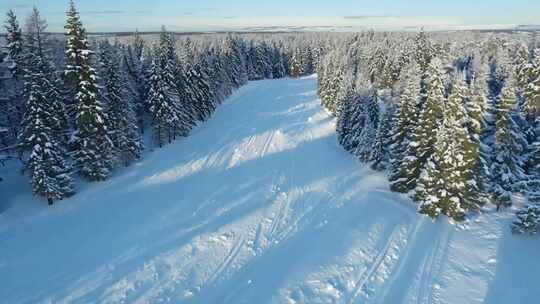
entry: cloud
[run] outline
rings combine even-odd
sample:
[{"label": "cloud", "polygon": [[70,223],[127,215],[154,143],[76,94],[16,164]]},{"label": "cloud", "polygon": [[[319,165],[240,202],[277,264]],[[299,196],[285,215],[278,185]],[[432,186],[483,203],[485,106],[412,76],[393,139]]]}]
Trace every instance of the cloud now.
[{"label": "cloud", "polygon": [[354,20],[377,19],[395,19],[404,18],[400,16],[384,15],[351,15],[349,16],[344,16],[343,19]]},{"label": "cloud", "polygon": [[215,14],[219,11],[217,8],[209,7],[205,7],[203,8],[187,8],[186,11],[181,15],[188,16],[200,15],[211,14]]},{"label": "cloud", "polygon": [[228,20],[233,19],[237,19],[240,17],[236,16],[224,16],[223,19],[230,19]]},{"label": "cloud", "polygon": [[81,11],[80,14],[83,15],[83,14],[90,15],[106,15],[123,14],[127,12],[120,10],[96,10],[94,11]]}]

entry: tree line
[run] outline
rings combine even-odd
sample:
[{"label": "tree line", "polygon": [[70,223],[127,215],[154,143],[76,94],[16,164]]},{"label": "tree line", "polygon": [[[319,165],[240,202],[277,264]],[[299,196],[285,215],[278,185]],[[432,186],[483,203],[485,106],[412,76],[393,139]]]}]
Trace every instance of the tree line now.
[{"label": "tree line", "polygon": [[535,233],[540,224],[540,124],[540,49],[534,37],[524,39],[516,35],[498,35],[468,36],[460,39],[453,36],[432,38],[422,30],[419,34],[381,33],[368,32],[351,36],[341,42],[323,58],[318,68],[319,94],[323,105],[337,117],[337,129],[339,144],[362,161],[370,164],[374,170],[386,170],[392,191],[408,194],[418,205],[419,212],[434,218],[445,215],[457,221],[465,219],[469,214],[481,211],[488,204],[494,204],[498,210],[511,206],[516,195],[522,196],[529,202],[518,214],[518,218],[513,226],[514,231]]}]

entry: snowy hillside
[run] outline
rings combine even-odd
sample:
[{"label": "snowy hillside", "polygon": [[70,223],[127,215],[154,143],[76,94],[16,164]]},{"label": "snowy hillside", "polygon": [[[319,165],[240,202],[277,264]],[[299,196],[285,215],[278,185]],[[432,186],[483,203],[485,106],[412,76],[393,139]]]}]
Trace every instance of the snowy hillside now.
[{"label": "snowy hillside", "polygon": [[538,303],[540,296],[536,277],[540,270],[540,244],[537,239],[511,235],[508,226],[514,215],[509,213],[480,215],[473,221],[452,225],[443,217],[436,223],[418,214],[412,201],[389,191],[385,175],[363,167],[336,143],[333,120],[321,107],[316,95],[316,78],[309,77],[300,79],[269,80],[250,83],[239,90],[220,108],[212,119],[194,131],[192,136],[150,153],[138,164],[119,172],[106,183],[83,185],[78,194],[49,208],[30,195],[31,191],[14,185],[27,185],[27,181],[12,170],[13,176],[0,185],[0,193],[7,193],[9,201],[0,203],[0,303],[7,303],[300,303]]}]

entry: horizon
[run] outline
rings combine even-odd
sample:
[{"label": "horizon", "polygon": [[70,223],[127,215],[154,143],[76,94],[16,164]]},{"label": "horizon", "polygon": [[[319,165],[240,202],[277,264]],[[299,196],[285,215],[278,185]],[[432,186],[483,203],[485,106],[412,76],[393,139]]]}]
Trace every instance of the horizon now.
[{"label": "horizon", "polygon": [[[289,3],[284,0],[277,0],[270,3],[255,3],[245,0],[230,1],[226,3],[209,0],[202,0],[195,4],[172,2],[157,0],[150,3],[141,3],[131,0],[120,0],[113,2],[101,0],[91,1],[74,1],[84,25],[89,32],[133,32],[136,28],[141,32],[157,32],[163,24],[168,30],[176,32],[249,31],[288,30],[295,29],[300,31],[321,30],[346,31],[375,30],[407,31],[423,28],[428,31],[449,30],[484,30],[513,29],[520,26],[538,26],[540,22],[534,12],[540,11],[540,3],[532,3],[526,0],[509,1],[499,0],[490,1],[484,0],[471,4],[464,0],[457,0],[450,3],[431,3],[427,0],[382,0],[375,3],[358,3],[348,0],[338,0],[331,3],[314,3],[304,0]],[[68,1],[46,0],[0,0],[0,10],[5,14],[11,8],[17,15],[22,25],[34,4],[48,22],[50,32],[63,32]]]}]

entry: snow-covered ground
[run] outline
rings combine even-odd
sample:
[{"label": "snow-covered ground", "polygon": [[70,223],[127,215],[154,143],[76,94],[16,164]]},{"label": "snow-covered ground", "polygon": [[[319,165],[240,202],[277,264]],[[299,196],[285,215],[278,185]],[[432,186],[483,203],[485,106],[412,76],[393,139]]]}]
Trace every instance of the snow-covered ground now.
[{"label": "snow-covered ground", "polygon": [[239,90],[219,109],[214,118],[197,129],[192,136],[150,153],[137,165],[120,171],[107,183],[80,186],[78,195],[50,208],[30,195],[25,179],[11,170],[11,177],[0,183],[0,192],[6,198],[0,206],[0,303],[162,303],[539,303],[540,243],[539,239],[511,235],[508,228],[512,215],[489,213],[463,224],[452,225],[445,219],[434,222],[417,214],[413,203],[404,197],[390,192],[384,175],[363,167],[336,144],[333,119],[320,107],[316,95],[316,78],[308,77],[295,80],[288,79],[253,82]]}]

